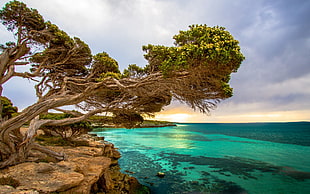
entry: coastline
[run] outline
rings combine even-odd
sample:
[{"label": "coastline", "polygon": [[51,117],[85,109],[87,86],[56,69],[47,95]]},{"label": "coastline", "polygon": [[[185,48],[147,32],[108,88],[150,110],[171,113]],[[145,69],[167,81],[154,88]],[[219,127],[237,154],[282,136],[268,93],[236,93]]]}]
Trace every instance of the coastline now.
[{"label": "coastline", "polygon": [[[199,192],[238,193],[277,193],[285,191],[289,193],[309,193],[310,189],[309,184],[309,157],[310,152],[309,148],[309,123],[298,123],[258,124],[252,123],[250,124],[181,124],[176,127],[135,129],[137,130],[115,129],[104,129],[97,132],[97,136],[105,136],[106,140],[112,142],[119,147],[123,157],[118,161],[122,168],[127,170],[143,184],[148,186],[153,193],[190,193]],[[155,176],[157,172],[162,172],[166,175],[163,179]]]},{"label": "coastline", "polygon": [[85,134],[76,139],[80,141],[88,142],[88,145],[74,147],[70,146],[46,146],[51,150],[65,153],[66,159],[59,162],[54,161],[47,156],[37,153],[26,162],[0,170],[0,180],[10,180],[11,185],[1,183],[0,188],[0,193],[33,193],[52,193],[54,192],[67,194],[72,193],[104,193],[108,194],[117,193],[136,193],[145,194],[150,193],[149,189],[145,186],[139,183],[137,179],[128,175],[120,172],[120,168],[118,164],[118,159],[122,157],[112,143],[105,141],[101,138],[90,134]]},{"label": "coastline", "polygon": [[[177,123],[169,122],[146,122],[148,123],[143,123],[138,126],[134,127],[137,128],[149,128],[162,127],[166,127],[177,126]],[[118,125],[112,124],[100,124],[96,123],[98,124],[92,124],[92,126],[94,129],[99,128],[123,128],[123,127]]]}]

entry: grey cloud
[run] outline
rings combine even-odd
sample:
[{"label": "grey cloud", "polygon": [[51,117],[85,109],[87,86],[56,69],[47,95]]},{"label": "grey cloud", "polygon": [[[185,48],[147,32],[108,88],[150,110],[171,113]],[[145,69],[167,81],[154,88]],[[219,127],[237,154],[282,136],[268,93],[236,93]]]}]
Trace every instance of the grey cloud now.
[{"label": "grey cloud", "polygon": [[[217,1],[205,0],[150,0],[146,1],[132,0],[121,0],[117,1],[101,0],[80,1],[76,0],[25,0],[26,4],[37,9],[46,19],[50,20],[72,36],[77,36],[89,44],[94,54],[100,52],[105,51],[118,61],[123,70],[128,64],[135,63],[142,66],[147,63],[143,58],[142,45],[153,44],[173,45],[172,36],[180,30],[186,30],[189,24],[206,24],[210,26],[218,25],[226,27],[239,42],[246,59],[237,73],[233,74],[231,83],[235,93],[234,97],[224,102],[219,107],[226,107],[237,111],[309,109],[310,99],[309,85],[310,65],[310,24],[308,20],[310,16],[310,0],[273,0],[259,0],[255,1],[243,0],[221,0]],[[3,31],[0,27],[0,39],[3,43]],[[18,98],[16,92],[12,97]],[[222,108],[227,112],[227,108]]]},{"label": "grey cloud", "polygon": [[[256,7],[256,13],[251,16],[253,23],[243,29],[239,36],[242,48],[246,57],[246,61],[242,65],[238,73],[233,76],[232,85],[235,89],[235,96],[230,100],[239,105],[246,103],[260,103],[266,106],[261,105],[256,109],[291,109],[295,108],[304,109],[310,108],[304,104],[310,104],[310,96],[308,87],[309,83],[300,80],[305,80],[309,79],[310,68],[309,63],[310,59],[309,52],[310,51],[309,44],[310,37],[309,28],[309,22],[305,19],[309,14],[309,4],[305,1],[270,1],[260,6],[262,7]],[[303,88],[297,92],[296,88]]]}]

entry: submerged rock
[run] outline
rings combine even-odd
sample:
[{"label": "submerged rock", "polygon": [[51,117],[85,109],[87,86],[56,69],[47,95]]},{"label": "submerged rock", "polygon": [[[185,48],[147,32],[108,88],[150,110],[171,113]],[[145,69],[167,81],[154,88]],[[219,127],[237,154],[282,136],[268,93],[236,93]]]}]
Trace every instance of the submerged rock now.
[{"label": "submerged rock", "polygon": [[165,175],[166,174],[162,172],[158,172],[156,176],[163,178]]}]

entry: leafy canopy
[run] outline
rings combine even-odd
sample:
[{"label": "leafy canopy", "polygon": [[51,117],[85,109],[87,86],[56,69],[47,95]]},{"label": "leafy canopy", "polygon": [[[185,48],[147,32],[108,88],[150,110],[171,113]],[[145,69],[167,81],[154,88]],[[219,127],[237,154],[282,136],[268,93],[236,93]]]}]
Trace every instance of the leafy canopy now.
[{"label": "leafy canopy", "polygon": [[32,9],[27,7],[23,2],[20,2],[15,0],[8,3],[6,4],[4,8],[0,11],[0,21],[1,19],[3,25],[7,27],[7,30],[12,32],[16,35],[18,36],[18,41],[19,43],[23,40],[27,38],[31,37],[36,40],[39,40],[39,36],[34,32],[43,30],[45,27],[45,23],[43,18],[38,12],[36,9]]},{"label": "leafy canopy", "polygon": [[109,56],[106,52],[101,52],[103,53],[99,53],[94,56],[93,57],[93,62],[91,68],[91,72],[92,76],[96,77],[100,77],[97,80],[99,81],[107,77],[113,77],[119,79],[121,75],[120,71],[119,70],[118,62],[114,59]]},{"label": "leafy canopy", "polygon": [[[66,33],[50,22],[45,22],[37,10],[28,8],[24,3],[14,0],[7,4],[0,12],[0,18],[3,24],[18,37],[17,45],[27,42],[25,51],[28,57],[26,61],[32,65],[31,72],[22,76],[27,77],[35,77],[39,82],[36,87],[38,97],[43,99],[62,94],[59,92],[66,92],[66,94],[77,95],[84,92],[90,86],[103,82],[94,94],[81,95],[84,99],[78,102],[79,107],[86,111],[98,108],[111,107],[115,109],[110,111],[116,115],[124,109],[143,114],[150,114],[157,112],[170,103],[173,98],[189,104],[193,109],[197,108],[203,112],[207,112],[219,101],[232,96],[232,89],[229,84],[230,74],[236,72],[244,58],[240,50],[239,43],[225,28],[217,26],[211,27],[204,25],[191,25],[188,30],[182,31],[173,37],[175,46],[151,45],[143,46],[144,56],[148,63],[144,68],[132,64],[121,74],[117,61],[104,52],[92,56],[89,46],[77,37],[72,38]],[[14,43],[8,43],[6,47],[14,48]],[[36,48],[42,48],[39,52],[31,52]]]},{"label": "leafy canopy", "polygon": [[[200,78],[197,82],[193,79],[186,87],[196,88],[196,89],[200,88],[200,92],[204,92],[208,88],[212,89],[209,92],[211,98],[216,99],[224,99],[232,96],[232,90],[228,83],[230,79],[230,74],[237,71],[242,61],[245,59],[243,55],[240,51],[239,42],[233,38],[231,34],[222,27],[217,26],[213,27],[209,27],[206,25],[191,25],[187,31],[181,31],[173,37],[175,41],[173,47],[168,47],[160,45],[151,45],[143,46],[143,50],[147,53],[143,56],[148,60],[149,64],[146,68],[149,73],[154,72],[160,72],[167,77],[173,77],[176,72],[186,71],[196,78]],[[186,97],[182,99],[186,102]],[[212,98],[212,93],[215,94]]]},{"label": "leafy canopy", "polygon": [[143,50],[146,52],[145,57],[149,62],[149,66],[148,67],[150,71],[161,71],[166,74],[169,74],[176,70],[185,70],[202,65],[203,65],[207,68],[217,70],[220,74],[224,69],[227,73],[236,72],[244,58],[244,57],[240,51],[239,42],[233,38],[233,36],[223,27],[209,27],[206,25],[191,25],[187,31],[182,31],[173,37],[175,41],[175,47],[169,47],[158,45],[151,45],[143,46]]}]

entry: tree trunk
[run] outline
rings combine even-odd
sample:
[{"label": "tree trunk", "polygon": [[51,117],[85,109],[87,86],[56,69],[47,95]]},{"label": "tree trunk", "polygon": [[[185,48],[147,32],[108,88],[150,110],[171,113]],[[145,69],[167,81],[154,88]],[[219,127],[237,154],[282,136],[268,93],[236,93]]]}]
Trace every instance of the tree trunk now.
[{"label": "tree trunk", "polygon": [[25,161],[28,155],[28,151],[29,142],[28,144],[20,145],[23,140],[22,136],[19,130],[20,129],[14,129],[9,135],[9,139],[5,141],[0,140],[0,168],[20,163],[21,162]]},{"label": "tree trunk", "polygon": [[[47,124],[55,126],[60,125],[65,125],[81,121],[86,119],[94,114],[102,112],[107,109],[97,109],[79,117],[73,118],[69,118],[61,120],[39,120],[39,116],[37,116],[31,120],[29,127],[24,136],[20,132],[20,126],[15,124],[15,128],[10,128],[10,132],[8,128],[5,129],[1,128],[0,145],[0,168],[4,168],[4,167],[21,163],[25,161],[29,155],[31,150],[36,150],[44,153],[51,157],[52,157],[58,160],[64,160],[66,156],[62,153],[58,153],[48,149],[35,143],[34,141],[37,130],[42,126]],[[27,115],[29,119],[29,114],[27,114]]]},{"label": "tree trunk", "polygon": [[[22,162],[26,161],[26,160],[29,155],[31,150],[37,150],[47,154],[48,155],[57,159],[58,160],[62,160],[65,158],[64,154],[55,152],[41,146],[35,143],[34,142],[35,135],[37,131],[45,122],[39,120],[39,116],[36,116],[31,122],[28,129],[23,137],[21,133],[19,128],[17,128],[13,130],[9,133],[9,139],[5,141],[2,139],[0,139],[0,168],[3,168],[11,165],[15,165]],[[9,145],[7,144],[10,143]]]}]

